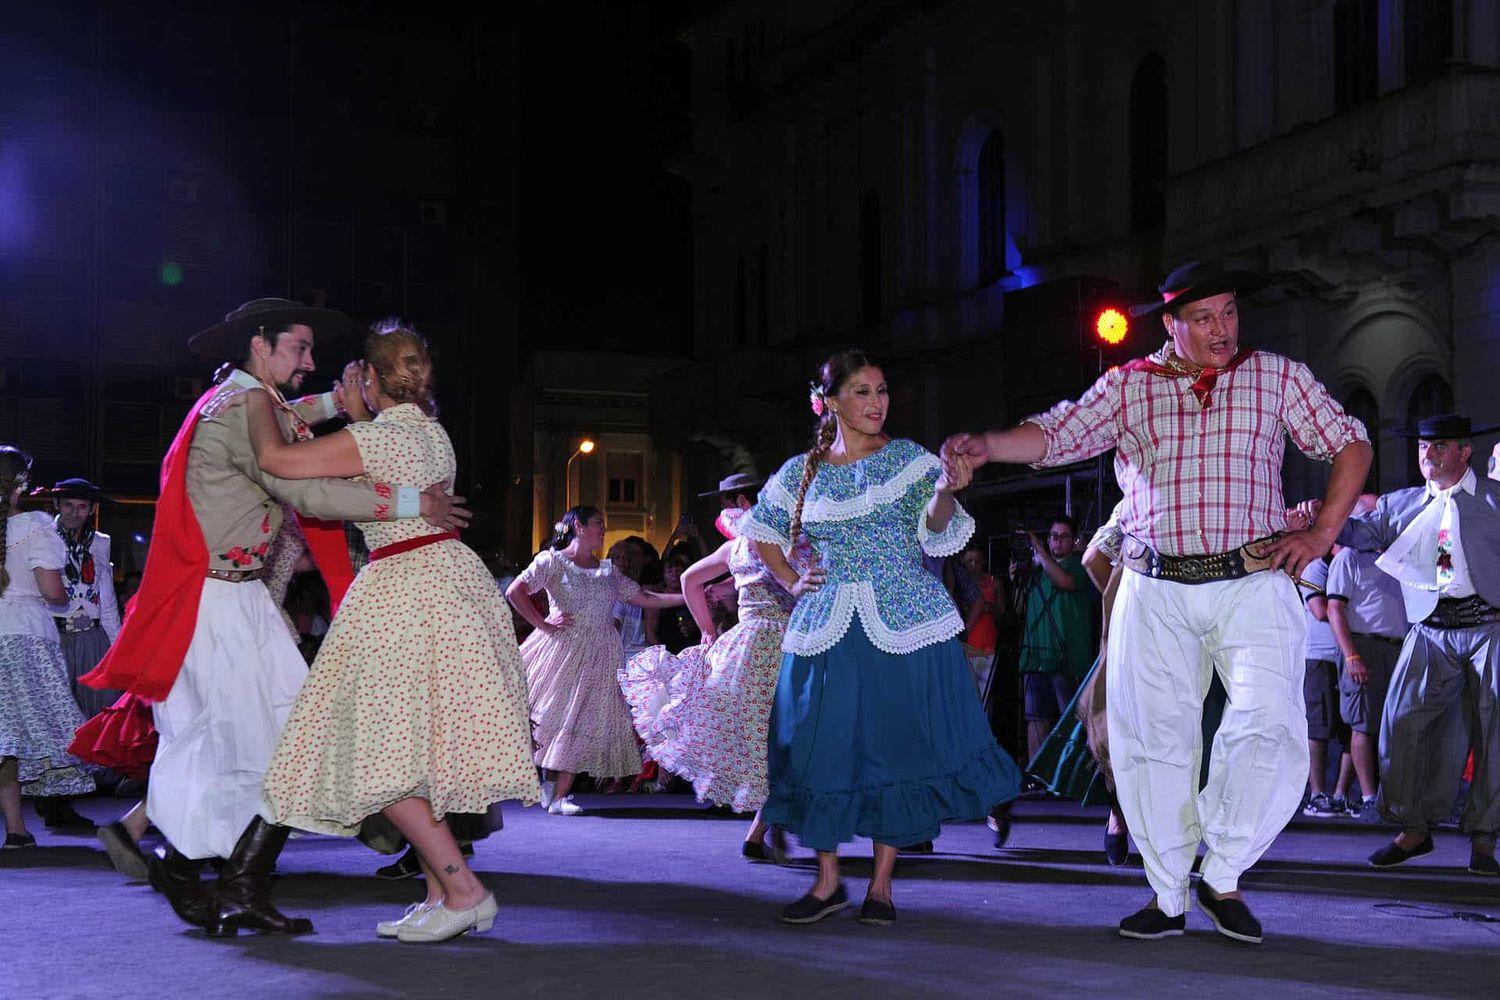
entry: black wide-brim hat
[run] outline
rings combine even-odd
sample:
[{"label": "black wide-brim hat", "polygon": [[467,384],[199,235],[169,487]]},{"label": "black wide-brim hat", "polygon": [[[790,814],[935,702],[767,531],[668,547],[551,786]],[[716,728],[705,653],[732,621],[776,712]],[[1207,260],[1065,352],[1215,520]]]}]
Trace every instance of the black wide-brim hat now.
[{"label": "black wide-brim hat", "polygon": [[328,340],[342,337],[350,327],[350,318],[334,310],[308,306],[293,300],[277,298],[259,298],[243,304],[225,316],[224,320],[199,332],[189,339],[187,347],[195,353],[215,361],[238,360],[245,356],[249,339],[259,331],[275,332],[294,324],[309,326],[326,350]]},{"label": "black wide-brim hat", "polygon": [[702,492],[696,495],[704,498],[731,494],[750,493],[754,488],[763,484],[764,480],[756,476],[744,473],[735,473],[721,480],[717,489]]},{"label": "black wide-brim hat", "polygon": [[1438,440],[1461,440],[1476,436],[1500,431],[1500,425],[1473,427],[1469,416],[1457,414],[1442,414],[1419,419],[1415,428],[1393,430],[1392,433],[1396,436],[1433,441]]},{"label": "black wide-brim hat", "polygon": [[1132,317],[1142,317],[1158,315],[1168,309],[1224,293],[1249,294],[1264,287],[1267,282],[1263,275],[1247,271],[1227,270],[1215,264],[1195,261],[1184,264],[1170,273],[1158,287],[1161,300],[1130,307]]},{"label": "black wide-brim hat", "polygon": [[59,481],[52,488],[38,487],[30,493],[30,497],[55,499],[80,499],[96,503],[113,503],[113,499],[88,480],[81,478],[70,478]]}]

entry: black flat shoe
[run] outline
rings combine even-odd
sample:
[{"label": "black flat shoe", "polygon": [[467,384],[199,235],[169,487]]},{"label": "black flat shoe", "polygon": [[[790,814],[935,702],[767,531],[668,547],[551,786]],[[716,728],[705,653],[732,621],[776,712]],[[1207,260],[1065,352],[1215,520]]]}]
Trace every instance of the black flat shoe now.
[{"label": "black flat shoe", "polygon": [[421,869],[417,854],[414,848],[409,848],[396,862],[377,868],[375,873],[378,878],[389,880],[402,880],[421,876]]},{"label": "black flat shoe", "polygon": [[928,840],[912,844],[904,847],[898,848],[898,854],[906,854],[913,855],[934,853],[934,846],[933,841]]},{"label": "black flat shoe", "polygon": [[3,845],[0,849],[21,849],[35,847],[36,843],[35,837],[29,834],[8,833],[5,838]]},{"label": "black flat shoe", "polygon": [[1185,932],[1185,913],[1172,917],[1167,916],[1160,910],[1154,907],[1146,907],[1128,916],[1120,921],[1118,934],[1122,937],[1138,940],[1154,940],[1172,936],[1182,936]]},{"label": "black flat shoe", "polygon": [[62,800],[54,803],[44,812],[41,804],[43,800],[38,799],[38,812],[42,817],[47,828],[54,831],[93,830],[97,827],[95,822],[77,812],[70,801]]},{"label": "black flat shoe", "polygon": [[868,897],[864,902],[856,921],[864,925],[878,926],[888,926],[894,923],[896,919],[896,910],[892,904],[879,901]]},{"label": "black flat shoe", "polygon": [[1128,860],[1128,835],[1123,833],[1106,833],[1104,839],[1104,851],[1107,862],[1110,866],[1117,867],[1124,866]]},{"label": "black flat shoe", "polygon": [[1368,859],[1368,865],[1378,868],[1391,868],[1416,858],[1432,853],[1434,847],[1432,839],[1429,834],[1417,845],[1409,850],[1402,848],[1394,841],[1373,852]]},{"label": "black flat shoe", "polygon": [[753,862],[766,862],[772,860],[770,853],[763,842],[757,841],[745,841],[742,845],[742,857]]},{"label": "black flat shoe", "polygon": [[841,883],[828,898],[822,900],[810,892],[783,909],[779,917],[780,922],[799,925],[815,923],[849,906],[846,889]]},{"label": "black flat shoe", "polygon": [[993,808],[986,821],[989,828],[994,833],[993,844],[994,849],[999,850],[1005,847],[1011,834],[1012,824],[1011,813],[1012,807],[1010,802]]},{"label": "black flat shoe", "polygon": [[1467,868],[1468,873],[1494,876],[1500,874],[1500,864],[1492,854],[1487,854],[1477,851],[1472,851]]},{"label": "black flat shoe", "polygon": [[120,821],[116,821],[99,827],[96,832],[96,836],[103,846],[112,865],[118,873],[136,882],[149,882],[148,859]]},{"label": "black flat shoe", "polygon": [[1216,897],[1206,882],[1199,881],[1197,895],[1200,905],[1221,935],[1249,944],[1260,944],[1263,940],[1262,926],[1242,900],[1226,897]]}]

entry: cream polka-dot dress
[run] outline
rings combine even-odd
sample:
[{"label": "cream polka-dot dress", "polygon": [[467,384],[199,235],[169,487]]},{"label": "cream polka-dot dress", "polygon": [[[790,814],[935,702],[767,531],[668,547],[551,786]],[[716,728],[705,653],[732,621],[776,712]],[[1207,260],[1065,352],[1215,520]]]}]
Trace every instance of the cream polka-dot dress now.
[{"label": "cream polka-dot dress", "polygon": [[[527,804],[540,800],[540,789],[531,754],[526,680],[509,611],[490,573],[476,554],[459,540],[445,540],[369,562],[352,583],[295,703],[264,780],[266,816],[293,828],[337,835],[356,835],[362,820],[402,798],[428,798],[438,819],[449,813],[482,813],[495,801],[518,799]],[[424,485],[454,479],[455,459],[449,438],[439,423],[412,404],[387,409],[372,422],[351,424],[368,477],[378,482]],[[371,550],[436,532],[421,518],[359,524]]]}]

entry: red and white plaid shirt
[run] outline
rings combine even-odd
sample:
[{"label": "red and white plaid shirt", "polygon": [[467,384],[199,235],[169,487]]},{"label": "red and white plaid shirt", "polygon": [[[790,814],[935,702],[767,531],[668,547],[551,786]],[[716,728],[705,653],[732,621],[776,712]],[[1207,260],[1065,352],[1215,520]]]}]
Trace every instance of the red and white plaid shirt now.
[{"label": "red and white plaid shirt", "polygon": [[[1206,409],[1191,390],[1192,379],[1117,368],[1107,372],[1076,402],[1065,402],[1025,420],[1042,428],[1048,449],[1038,468],[1073,463],[1116,447],[1115,474],[1124,495],[1119,511],[1119,528],[1167,555],[1203,555],[1227,552],[1285,527],[1282,469],[1286,435],[1313,460],[1329,461],[1350,442],[1369,440],[1361,422],[1344,411],[1305,365],[1272,353],[1256,351],[1235,369],[1219,374]],[[1168,357],[1165,347],[1149,359],[1161,364]]]}]

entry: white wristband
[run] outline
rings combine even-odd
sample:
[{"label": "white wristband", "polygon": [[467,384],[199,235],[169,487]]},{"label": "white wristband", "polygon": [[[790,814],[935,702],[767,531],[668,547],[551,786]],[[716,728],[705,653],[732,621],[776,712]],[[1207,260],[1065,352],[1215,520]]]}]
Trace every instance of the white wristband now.
[{"label": "white wristband", "polygon": [[315,397],[320,400],[322,404],[322,413],[321,420],[330,420],[340,416],[334,393],[330,390]]},{"label": "white wristband", "polygon": [[420,516],[421,510],[420,497],[422,492],[413,486],[396,486],[395,519],[402,519],[414,518]]}]

